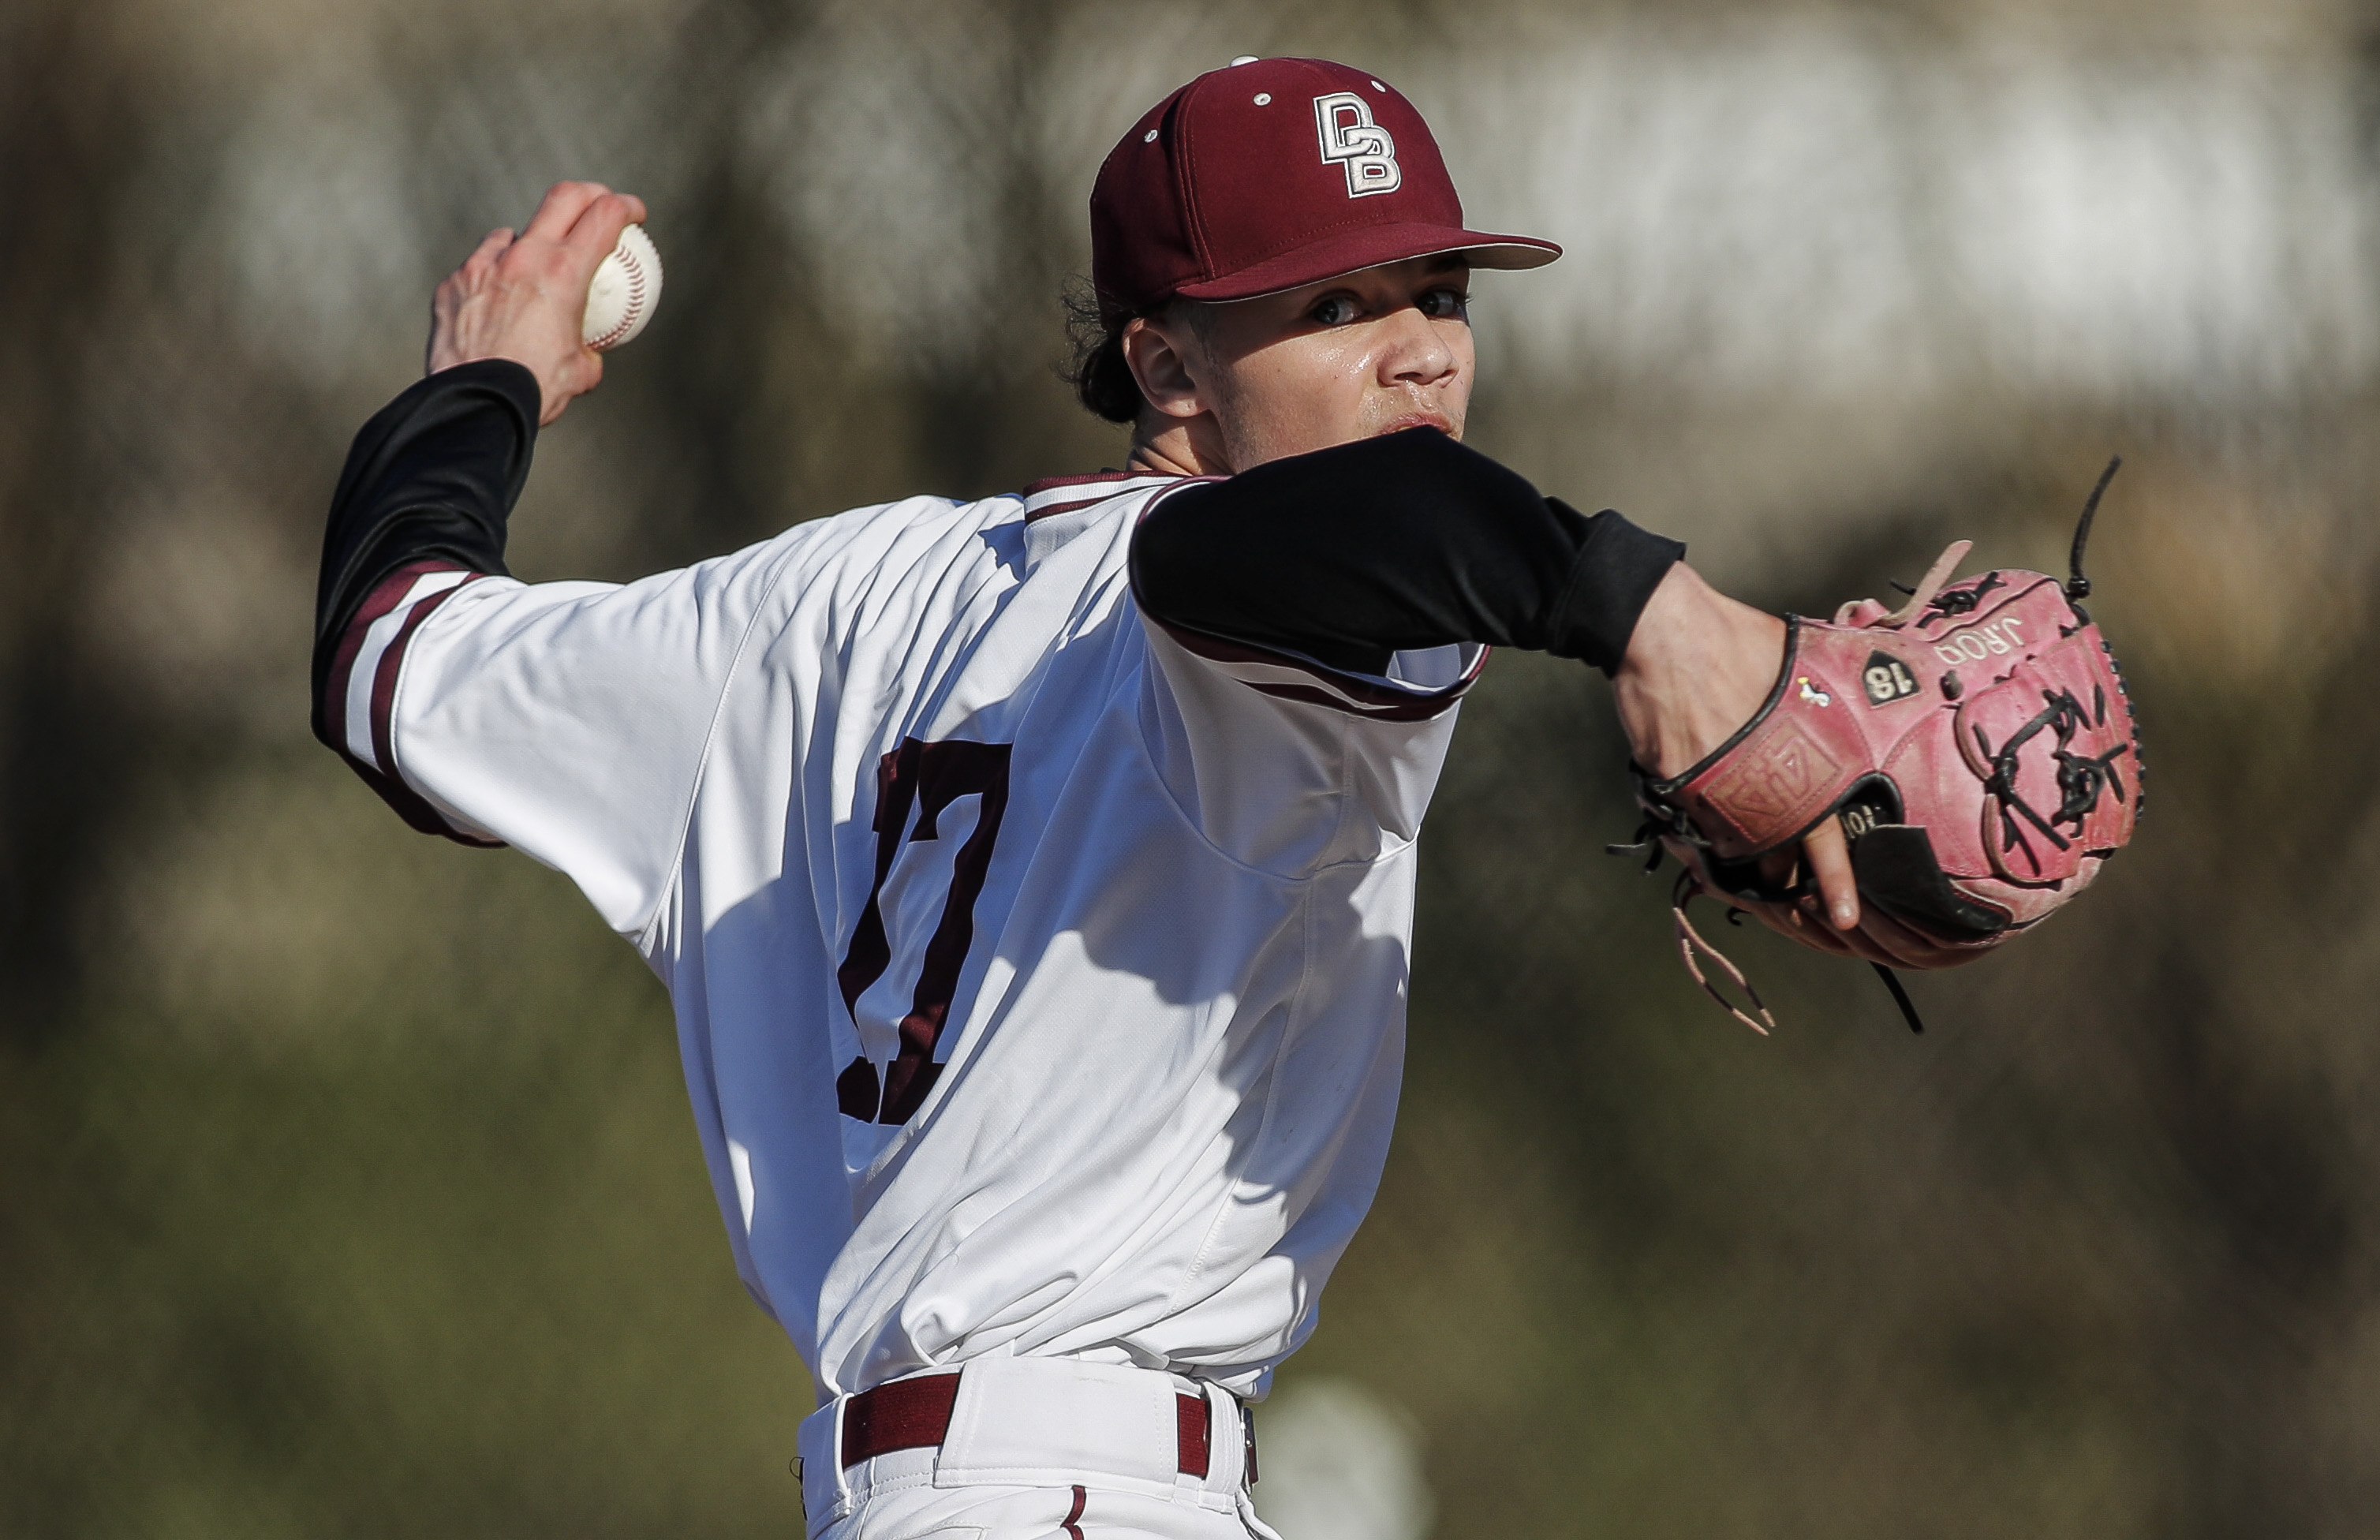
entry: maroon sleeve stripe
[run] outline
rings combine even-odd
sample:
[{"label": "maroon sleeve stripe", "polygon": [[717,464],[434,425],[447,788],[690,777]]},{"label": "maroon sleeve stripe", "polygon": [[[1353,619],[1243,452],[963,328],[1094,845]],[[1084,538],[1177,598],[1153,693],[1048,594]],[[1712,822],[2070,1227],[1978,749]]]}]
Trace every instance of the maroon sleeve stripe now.
[{"label": "maroon sleeve stripe", "polygon": [[1442,714],[1460,698],[1461,689],[1408,699],[1403,705],[1377,708],[1358,708],[1329,691],[1306,685],[1262,684],[1242,681],[1257,692],[1276,698],[1328,707],[1342,712],[1372,721],[1414,721],[1429,720]]},{"label": "maroon sleeve stripe", "polygon": [[395,607],[418,577],[442,568],[443,564],[424,560],[393,571],[370,591],[339,639],[324,685],[324,710],[335,731],[344,721],[346,697],[355,663],[370,625]]},{"label": "maroon sleeve stripe", "polygon": [[[339,640],[324,685],[323,714],[343,760],[414,829],[480,848],[502,843],[457,828],[402,779],[395,768],[392,728],[395,691],[407,645],[428,615],[479,576],[452,563],[422,560],[393,571],[370,590]],[[455,582],[422,593],[423,580],[456,574]],[[401,609],[394,636],[372,634]],[[367,672],[368,694],[361,702],[357,699],[359,670]]]},{"label": "maroon sleeve stripe", "polygon": [[420,832],[442,836],[459,843],[477,848],[503,848],[504,842],[459,831],[424,799],[401,782],[389,777],[341,749],[341,758],[412,828]]},{"label": "maroon sleeve stripe", "polygon": [[[1309,660],[1196,632],[1150,617],[1174,642],[1194,654],[1220,665],[1240,682],[1269,696],[1326,706],[1352,714],[1391,721],[1416,721],[1437,716],[1469,690],[1484,669],[1490,649],[1483,647],[1457,682],[1436,691],[1400,687],[1391,682],[1342,673]],[[1313,683],[1245,677],[1233,666],[1296,671]]]},{"label": "maroon sleeve stripe", "polygon": [[391,779],[401,780],[393,748],[393,709],[396,684],[407,646],[428,616],[465,585],[461,584],[431,595],[413,604],[395,638],[381,651],[372,678],[370,709],[372,759],[385,769]]}]

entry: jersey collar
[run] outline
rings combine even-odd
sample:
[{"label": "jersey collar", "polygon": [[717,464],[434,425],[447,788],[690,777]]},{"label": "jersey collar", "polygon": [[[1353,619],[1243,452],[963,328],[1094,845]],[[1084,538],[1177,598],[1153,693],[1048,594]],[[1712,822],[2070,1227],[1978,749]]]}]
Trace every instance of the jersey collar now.
[{"label": "jersey collar", "polygon": [[1154,489],[1184,479],[1176,475],[1106,470],[1095,474],[1046,479],[1031,483],[1023,490],[1026,522],[1030,523],[1133,492]]}]

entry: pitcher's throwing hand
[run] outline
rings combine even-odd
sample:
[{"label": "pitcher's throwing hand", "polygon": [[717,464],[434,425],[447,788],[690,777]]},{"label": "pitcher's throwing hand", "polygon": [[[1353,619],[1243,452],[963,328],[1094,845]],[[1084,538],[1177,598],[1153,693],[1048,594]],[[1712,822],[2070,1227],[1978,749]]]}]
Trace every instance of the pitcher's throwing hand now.
[{"label": "pitcher's throwing hand", "polygon": [[618,246],[624,228],[647,217],[643,200],[591,182],[562,182],[551,188],[525,231],[497,228],[435,292],[426,363],[430,374],[474,362],[504,358],[528,369],[540,391],[539,425],[550,424],[561,416],[570,400],[595,388],[602,377],[603,358],[581,336],[589,290],[597,270]]}]

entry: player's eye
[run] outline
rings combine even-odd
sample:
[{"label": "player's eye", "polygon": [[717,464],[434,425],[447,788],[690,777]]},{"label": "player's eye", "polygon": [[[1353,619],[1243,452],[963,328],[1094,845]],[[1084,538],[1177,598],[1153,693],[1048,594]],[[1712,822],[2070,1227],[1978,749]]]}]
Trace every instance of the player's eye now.
[{"label": "player's eye", "polygon": [[1344,295],[1332,295],[1319,300],[1308,310],[1309,319],[1323,327],[1338,327],[1351,323],[1359,316],[1360,309],[1354,297]]},{"label": "player's eye", "polygon": [[1426,317],[1434,320],[1467,320],[1468,295],[1461,290],[1444,288],[1430,291],[1420,297],[1416,306]]}]

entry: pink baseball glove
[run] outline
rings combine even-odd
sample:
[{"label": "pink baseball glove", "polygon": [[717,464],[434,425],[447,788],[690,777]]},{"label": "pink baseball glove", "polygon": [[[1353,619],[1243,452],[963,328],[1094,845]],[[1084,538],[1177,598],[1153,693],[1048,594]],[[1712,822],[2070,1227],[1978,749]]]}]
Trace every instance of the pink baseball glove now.
[{"label": "pink baseball glove", "polygon": [[[2079,601],[2090,592],[2081,562],[2092,517],[2118,461],[2099,479],[2077,530],[2070,579],[2010,569],[1946,583],[1971,546],[1955,542],[1897,612],[1869,599],[1844,605],[1831,623],[1790,616],[1783,668],[1767,701],[1730,740],[1679,777],[1658,781],[1631,767],[1646,825],[1640,837],[1654,836],[1686,867],[1672,898],[1681,952],[1696,982],[1755,1031],[1775,1023],[1742,973],[1694,929],[1684,907],[1699,892],[1755,914],[1797,941],[1873,961],[1914,1029],[1919,1020],[1888,966],[1948,967],[1973,959],[2045,919],[2089,884],[2104,862],[2130,840],[2142,803],[2140,745],[2131,703],[2110,649]],[[1784,853],[1829,816],[1841,819],[1862,901],[1863,926],[1847,934],[1803,916],[1798,903],[1815,885]],[[1758,1021],[1720,996],[1696,960],[1697,952],[1716,961],[1750,999]]]}]

